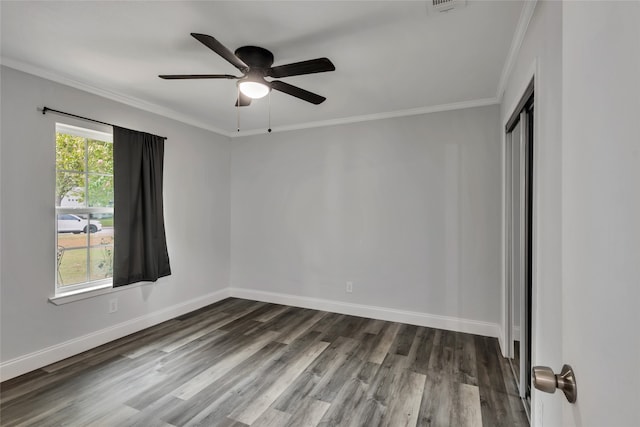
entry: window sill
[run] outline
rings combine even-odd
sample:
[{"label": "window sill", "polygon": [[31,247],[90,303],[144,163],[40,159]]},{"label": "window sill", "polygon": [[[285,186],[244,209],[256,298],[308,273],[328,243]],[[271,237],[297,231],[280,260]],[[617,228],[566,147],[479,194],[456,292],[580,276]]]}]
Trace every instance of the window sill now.
[{"label": "window sill", "polygon": [[49,302],[57,306],[77,301],[91,298],[103,295],[148,285],[153,284],[153,282],[141,282],[121,287],[113,287],[112,283],[103,283],[87,288],[60,293],[54,296],[49,298]]},{"label": "window sill", "polygon": [[49,299],[50,302],[56,305],[60,305],[105,294],[110,293],[113,289],[112,283],[103,283],[91,287],[59,293]]}]

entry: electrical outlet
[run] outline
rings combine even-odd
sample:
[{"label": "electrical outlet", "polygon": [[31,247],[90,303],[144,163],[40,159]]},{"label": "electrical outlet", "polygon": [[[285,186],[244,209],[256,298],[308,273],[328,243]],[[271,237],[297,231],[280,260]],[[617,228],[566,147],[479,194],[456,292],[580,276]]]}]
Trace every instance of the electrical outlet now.
[{"label": "electrical outlet", "polygon": [[109,313],[113,313],[118,311],[118,302],[117,298],[115,298],[110,300],[109,301]]},{"label": "electrical outlet", "polygon": [[346,281],[346,286],[345,291],[348,293],[352,293],[353,291],[353,282],[349,281],[347,283]]}]

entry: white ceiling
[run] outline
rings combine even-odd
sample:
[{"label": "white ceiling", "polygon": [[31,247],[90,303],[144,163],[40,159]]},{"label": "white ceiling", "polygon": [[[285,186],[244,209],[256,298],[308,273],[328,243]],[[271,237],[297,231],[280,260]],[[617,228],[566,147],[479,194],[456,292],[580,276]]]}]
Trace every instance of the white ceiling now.
[{"label": "white ceiling", "polygon": [[[337,66],[334,72],[284,78],[282,80],[327,97],[327,101],[317,106],[275,91],[271,94],[271,115],[273,129],[300,127],[326,122],[334,123],[444,108],[451,105],[478,105],[495,102],[525,1],[491,1],[469,0],[465,8],[445,13],[428,13],[426,1],[130,1],[78,2],[56,1],[0,1],[2,64],[80,87],[196,125],[230,135],[236,134],[235,82],[231,80],[161,80],[157,74],[222,73],[240,75],[235,68],[189,35],[194,32],[212,35],[233,51],[241,45],[257,45],[273,51],[276,65],[327,56]],[[268,124],[268,97],[240,110],[242,133],[264,132]]]}]

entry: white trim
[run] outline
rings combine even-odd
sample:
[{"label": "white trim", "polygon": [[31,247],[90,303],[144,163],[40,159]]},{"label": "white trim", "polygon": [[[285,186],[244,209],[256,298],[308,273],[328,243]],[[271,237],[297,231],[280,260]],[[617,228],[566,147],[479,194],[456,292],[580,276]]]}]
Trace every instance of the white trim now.
[{"label": "white trim", "polygon": [[[505,130],[508,121],[515,110],[530,82],[534,80],[534,90],[539,92],[539,62],[537,57],[535,57],[524,75],[524,79],[518,83],[517,89],[514,93],[519,94],[519,96],[514,97],[509,108],[503,110],[503,116],[501,119],[501,146],[502,168],[501,166],[502,207],[501,218],[502,216],[501,277],[502,301],[502,338],[499,342],[506,343],[510,341],[508,324],[510,315],[509,312],[509,292],[507,288],[507,240],[508,236],[507,227],[506,206],[507,202],[506,185],[506,144],[508,143]],[[533,222],[535,219],[535,210],[537,206],[537,198],[535,192],[537,176],[536,170],[537,158],[537,144],[536,142],[538,130],[537,125],[539,118],[539,107],[538,113],[534,115],[534,174],[533,178],[534,182],[533,202],[534,214]],[[511,357],[511,349],[505,346],[500,349],[502,349],[504,357]],[[535,236],[532,236],[532,252],[534,255],[537,246]],[[532,279],[534,287],[537,275],[534,266]],[[532,303],[532,311],[535,298],[535,294]]]},{"label": "white trim", "polygon": [[504,332],[504,328],[501,327],[501,325],[498,325],[498,335],[497,340],[498,338],[499,347],[501,351],[502,357],[507,358],[508,358],[508,356],[506,352],[507,348],[505,344],[504,337],[505,333]]},{"label": "white trim", "polygon": [[[310,122],[273,128],[271,133],[322,127],[341,125],[369,121],[426,114],[454,110],[459,110],[469,108],[499,104],[499,98],[485,98],[482,99],[446,104],[402,110],[341,118],[321,121]],[[262,129],[257,129],[237,132],[229,135],[231,138],[263,134],[266,132]]]},{"label": "white trim", "polygon": [[56,291],[61,291],[49,298],[49,301],[55,305],[60,305],[101,295],[106,294],[111,292],[113,288],[112,279],[108,278],[93,282],[81,283],[77,285],[67,286],[63,291],[59,286]]},{"label": "white trim", "polygon": [[502,119],[502,125],[501,132],[505,133],[504,132],[509,119],[515,110],[523,95],[531,81],[534,80],[534,91],[538,84],[536,80],[535,80],[538,74],[538,58],[534,57],[533,61],[529,66],[525,74],[523,80],[519,82],[517,89],[514,93],[519,95],[514,98],[509,106],[509,108],[504,110],[504,113]]},{"label": "white trim", "polygon": [[[539,268],[537,252],[538,246],[537,232],[539,228],[538,219],[538,190],[539,140],[541,132],[539,126],[541,113],[539,96],[541,84],[540,60],[535,56],[522,81],[518,83],[516,94],[509,108],[503,111],[501,134],[502,134],[503,170],[502,184],[503,192],[503,220],[502,229],[506,234],[506,159],[504,155],[507,143],[506,134],[506,126],[509,119],[515,111],[529,84],[534,81],[534,102],[535,108],[533,128],[533,156],[532,183],[531,254],[532,274],[531,329],[530,341],[531,345],[531,363],[535,364],[537,351],[536,342],[537,323],[538,315],[537,296],[538,288],[537,284]],[[502,251],[502,264],[503,314],[506,318],[501,331],[503,339],[499,340],[503,357],[511,357],[512,348],[509,336],[514,340],[520,340],[521,331],[519,327],[511,327],[509,317],[510,303],[508,297],[506,274],[506,239],[502,239],[503,244]],[[523,405],[528,418],[531,423],[531,410],[536,394],[535,390],[531,388],[531,404],[529,408],[523,398]]]},{"label": "white trim", "polygon": [[87,92],[118,102],[146,111],[151,112],[175,120],[228,137],[234,134],[194,119],[184,114],[165,107],[117,92],[95,87],[87,82],[82,82],[66,76],[29,64],[2,56],[0,56],[0,64],[14,69]]},{"label": "white trim", "polygon": [[[234,297],[332,312],[357,316],[429,327],[453,331],[500,338],[502,334],[499,324],[383,307],[348,303],[339,301],[237,288],[226,288],[221,290],[154,312],[75,338],[53,346],[0,363],[0,381],[4,381],[75,355],[125,336],[193,311],[229,297]],[[119,288],[107,289],[105,293],[119,291]]]},{"label": "white trim", "polygon": [[18,357],[0,364],[0,381],[4,381],[88,350],[117,339],[190,312],[229,297],[229,287],[170,307],[169,307],[117,324],[29,354]]},{"label": "white trim", "polygon": [[[185,114],[136,98],[116,92],[95,87],[88,83],[78,81],[66,76],[28,64],[8,58],[0,56],[0,64],[11,68],[84,91],[143,110],[164,116],[196,127],[201,128],[232,139],[245,136],[258,135],[266,132],[262,129],[255,129],[237,132],[230,132],[193,119]],[[409,116],[499,104],[500,98],[486,98],[461,102],[379,113],[297,124],[273,128],[271,133],[347,124],[392,118]]]},{"label": "white trim", "polygon": [[122,291],[129,290],[144,286],[154,285],[158,282],[140,282],[128,285],[127,286],[113,287],[112,280],[108,278],[108,283],[99,283],[94,286],[86,287],[65,292],[65,291],[60,292],[49,298],[49,302],[50,302],[56,305],[61,305],[98,296]]},{"label": "white trim", "polygon": [[507,57],[500,77],[496,94],[496,99],[501,100],[514,65],[523,42],[537,3],[537,0],[527,0],[524,4],[521,12]]},{"label": "white trim", "polygon": [[63,122],[56,121],[56,133],[62,133],[79,137],[101,141],[113,143],[113,134],[112,129],[109,126],[101,125],[112,130],[109,132],[95,130],[88,127],[82,127],[70,125]]},{"label": "white trim", "polygon": [[492,337],[499,337],[500,329],[498,324],[467,319],[404,310],[375,306],[371,306],[317,298],[292,295],[239,288],[230,288],[230,296],[258,301],[281,304],[356,316],[428,327]]},{"label": "white trim", "polygon": [[512,330],[512,339],[515,341],[520,341],[520,327],[518,326],[514,326]]}]

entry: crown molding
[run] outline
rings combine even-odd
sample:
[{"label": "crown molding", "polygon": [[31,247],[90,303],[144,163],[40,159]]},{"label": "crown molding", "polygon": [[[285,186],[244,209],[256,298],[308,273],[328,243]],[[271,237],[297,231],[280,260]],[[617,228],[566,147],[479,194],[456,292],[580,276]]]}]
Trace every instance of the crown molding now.
[{"label": "crown molding", "polygon": [[157,114],[171,119],[228,137],[234,135],[224,130],[196,120],[186,115],[159,105],[152,103],[114,91],[102,89],[85,82],[80,81],[64,75],[29,64],[2,56],[0,56],[0,65],[12,68],[33,75],[87,92],[133,107],[149,112]]},{"label": "crown molding", "polygon": [[521,47],[538,0],[525,0],[519,19],[503,69],[500,78],[495,98],[501,101],[509,78]]},{"label": "crown molding", "polygon": [[[321,127],[333,126],[393,118],[411,116],[439,112],[499,104],[498,98],[485,98],[482,99],[425,107],[364,115],[304,123],[271,128],[273,133]],[[230,134],[231,138],[257,135],[268,133],[264,130],[248,130]]]},{"label": "crown molding", "polygon": [[[183,123],[207,130],[231,139],[268,133],[263,129],[253,129],[237,132],[230,132],[198,121],[186,115],[164,107],[133,97],[109,90],[98,88],[88,83],[79,81],[72,78],[19,61],[0,56],[0,64],[8,67],[90,93],[146,111],[179,121]],[[424,107],[340,118],[289,125],[272,128],[272,133],[348,124],[417,115],[476,107],[499,104],[500,98],[484,98],[481,99]]]}]

